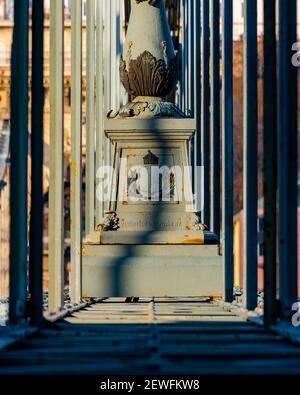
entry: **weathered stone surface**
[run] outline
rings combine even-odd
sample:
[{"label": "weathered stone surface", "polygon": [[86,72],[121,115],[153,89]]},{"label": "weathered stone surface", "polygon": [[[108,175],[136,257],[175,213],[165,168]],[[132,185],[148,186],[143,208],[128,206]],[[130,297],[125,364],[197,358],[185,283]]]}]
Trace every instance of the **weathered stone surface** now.
[{"label": "weathered stone surface", "polygon": [[155,58],[149,51],[145,51],[135,59],[130,60],[129,65],[121,56],[120,65],[120,75],[122,83],[129,94],[136,96],[143,96],[164,97],[168,95],[176,84],[177,68],[176,59],[171,59],[167,64],[165,60]]},{"label": "weathered stone surface", "polygon": [[131,14],[123,54],[120,60],[120,77],[123,84],[128,93],[135,98],[141,96],[152,97],[158,99],[154,101],[137,99],[137,102],[129,103],[123,107],[115,114],[110,114],[110,116],[129,117],[139,117],[143,116],[154,117],[177,117],[182,116],[179,111],[173,104],[163,102],[159,99],[167,96],[175,86],[177,82],[177,61],[169,28],[164,4],[163,0],[132,0],[131,4]]},{"label": "weathered stone surface", "polygon": [[[141,297],[208,296],[221,297],[223,293],[223,268],[222,259],[218,254],[215,246],[86,246],[83,261],[83,297],[102,297],[135,295]],[[210,255],[208,248],[212,248]]]},{"label": "weathered stone surface", "polygon": [[[117,245],[187,245],[201,245],[205,244],[205,237],[204,232],[198,231],[168,231],[170,232],[162,231],[147,232],[141,231],[121,231],[115,232],[112,231],[108,232],[95,232],[92,237],[86,240],[86,244]],[[98,234],[98,237],[94,234]]]}]

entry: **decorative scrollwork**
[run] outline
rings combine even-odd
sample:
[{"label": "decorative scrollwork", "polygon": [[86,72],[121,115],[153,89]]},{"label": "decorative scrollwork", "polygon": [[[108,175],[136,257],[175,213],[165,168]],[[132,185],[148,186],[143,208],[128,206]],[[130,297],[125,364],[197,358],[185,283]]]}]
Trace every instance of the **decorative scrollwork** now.
[{"label": "decorative scrollwork", "polygon": [[128,66],[122,56],[120,62],[120,75],[122,83],[129,94],[136,96],[141,96],[164,97],[170,93],[176,83],[177,78],[177,66],[175,57],[168,62],[168,65],[163,59],[156,59],[149,51],[145,51],[135,60],[131,59]]},{"label": "decorative scrollwork", "polygon": [[107,231],[116,231],[120,228],[119,223],[119,219],[116,212],[114,211],[110,211],[106,212],[101,224],[100,224],[96,227],[96,231],[104,232]]},{"label": "decorative scrollwork", "polygon": [[171,117],[183,118],[185,117],[184,113],[179,110],[173,103],[161,101],[148,101],[150,102],[144,101],[134,101],[129,103],[124,106],[118,111],[112,111],[108,114],[108,118],[112,119],[117,117],[124,118],[130,118],[137,117],[144,114],[149,109],[148,116],[150,111],[150,117]]},{"label": "decorative scrollwork", "polygon": [[200,217],[199,219],[198,215],[195,223],[193,227],[193,230],[196,231],[208,231],[208,226],[200,222]]},{"label": "decorative scrollwork", "polygon": [[160,2],[160,0],[135,0],[137,4],[147,1],[148,1],[149,4],[153,6],[155,6],[159,4]]}]

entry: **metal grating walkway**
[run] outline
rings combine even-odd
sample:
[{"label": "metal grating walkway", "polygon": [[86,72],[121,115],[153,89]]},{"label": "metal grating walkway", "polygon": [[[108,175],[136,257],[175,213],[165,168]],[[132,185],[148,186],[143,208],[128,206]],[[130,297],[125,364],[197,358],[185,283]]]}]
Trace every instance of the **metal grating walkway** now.
[{"label": "metal grating walkway", "polygon": [[152,373],[157,374],[261,374],[300,374],[300,347],[292,344],[275,334],[267,333],[261,328],[242,319],[223,309],[219,304],[199,299],[142,299],[137,303],[124,303],[124,299],[108,299],[79,311],[19,343],[4,352],[0,353],[0,374],[16,374],[20,373],[39,374],[136,374]]}]

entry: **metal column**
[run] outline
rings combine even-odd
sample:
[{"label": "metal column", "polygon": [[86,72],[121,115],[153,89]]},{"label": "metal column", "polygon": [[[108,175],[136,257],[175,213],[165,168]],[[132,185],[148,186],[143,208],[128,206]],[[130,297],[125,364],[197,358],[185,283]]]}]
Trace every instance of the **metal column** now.
[{"label": "metal column", "polygon": [[86,35],[86,114],[86,194],[85,199],[86,203],[85,212],[85,234],[91,233],[95,228],[95,0],[87,0]]},{"label": "metal column", "polygon": [[298,97],[297,68],[293,66],[291,59],[294,54],[292,50],[293,45],[297,40],[297,0],[291,0],[287,1],[281,0],[279,2],[279,78],[278,125],[279,185],[279,241],[280,281],[280,299],[282,315],[288,317],[291,311],[292,304],[297,301],[297,221],[298,217],[297,210],[297,205],[298,193],[297,188],[298,164],[297,155],[298,145],[297,140],[298,128],[297,121]]},{"label": "metal column", "polygon": [[63,306],[64,298],[63,292],[64,286],[64,218],[63,214],[64,196],[64,180],[63,173],[64,151],[64,70],[64,47],[63,43],[64,31],[64,3],[60,0],[51,0],[50,5],[50,171],[49,194],[49,310],[54,311],[59,309]]},{"label": "metal column", "polygon": [[258,209],[258,179],[257,172],[258,150],[258,124],[257,113],[258,109],[257,94],[257,0],[245,0],[244,5],[245,16],[244,19],[244,117],[244,205],[245,217],[244,260],[245,264],[244,279],[245,305],[247,309],[252,310],[256,308],[257,304],[258,270],[257,271],[258,259],[258,250],[257,248],[258,234],[257,213]]},{"label": "metal column", "polygon": [[182,0],[183,14],[183,40],[182,63],[182,93],[181,91],[182,97],[182,108],[185,113],[188,114],[189,107],[188,106],[188,0]]},{"label": "metal column", "polygon": [[196,102],[197,98],[195,97],[194,80],[195,76],[194,61],[194,55],[195,57],[194,49],[195,45],[194,42],[196,38],[194,32],[194,0],[188,0],[187,5],[187,65],[188,69],[187,71],[188,75],[187,86],[187,109],[189,113],[195,115],[195,110]]},{"label": "metal column", "polygon": [[13,41],[11,67],[11,140],[10,144],[11,150],[11,181],[10,204],[11,221],[10,226],[10,292],[9,319],[11,324],[16,324],[26,318],[27,279],[27,179],[28,139],[28,41],[29,33],[28,6],[28,0],[14,2],[14,18]]},{"label": "metal column", "polygon": [[211,229],[220,239],[220,168],[220,132],[221,128],[220,121],[220,4],[219,0],[210,0],[211,18]]},{"label": "metal column", "polygon": [[31,297],[30,302],[30,311],[31,325],[40,326],[43,321],[43,119],[44,97],[43,77],[44,41],[44,0],[33,0],[32,5],[32,77],[31,132],[31,204],[30,227],[30,248],[29,281],[29,288]]},{"label": "metal column", "polygon": [[[193,162],[196,166],[201,166],[201,2],[198,0],[194,0],[193,8],[194,8],[194,70],[193,75],[194,85],[194,89],[193,93],[194,97],[194,116],[196,119],[196,133],[193,142],[194,155]],[[200,177],[199,172],[195,172],[195,177]],[[195,179],[193,184],[198,185],[198,183]],[[200,191],[196,191],[196,192],[200,193]]]},{"label": "metal column", "polygon": [[201,103],[202,101],[201,110],[201,139],[202,137],[201,145],[202,155],[201,161],[204,168],[204,207],[202,215],[202,222],[210,227],[210,214],[211,210],[210,205],[211,204],[210,199],[210,47],[209,4],[209,0],[202,0],[202,26],[201,45],[202,51],[201,58],[202,66]]},{"label": "metal column", "polygon": [[224,260],[225,274],[225,288],[224,293],[226,302],[233,302],[234,272],[233,243],[233,5],[232,0],[223,0],[222,5],[222,56],[223,60],[222,67],[222,155],[222,247]]},{"label": "metal column", "polygon": [[276,323],[276,301],[277,243],[277,166],[274,164],[278,163],[277,148],[277,66],[276,21],[276,0],[265,0],[264,3],[264,134],[264,236],[264,321],[266,328]]},{"label": "metal column", "polygon": [[[103,121],[104,111],[104,70],[103,47],[104,40],[103,39],[103,0],[98,0],[96,4],[96,175],[100,166],[103,166],[104,162],[103,158],[104,156],[104,125]],[[104,212],[104,207],[102,202],[96,197],[96,225],[100,223],[103,218]],[[97,184],[97,177],[96,182]]]},{"label": "metal column", "polygon": [[78,303],[81,299],[81,282],[82,260],[82,167],[82,1],[78,0],[72,3],[71,16],[71,32],[72,36],[71,43],[71,51],[72,55],[71,60],[71,130],[71,199],[71,279],[70,285],[71,295],[71,302]]}]

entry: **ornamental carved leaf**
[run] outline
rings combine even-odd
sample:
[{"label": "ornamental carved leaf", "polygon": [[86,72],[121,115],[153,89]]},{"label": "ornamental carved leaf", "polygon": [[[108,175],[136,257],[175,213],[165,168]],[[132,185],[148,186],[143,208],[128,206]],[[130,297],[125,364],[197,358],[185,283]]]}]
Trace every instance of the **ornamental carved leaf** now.
[{"label": "ornamental carved leaf", "polygon": [[120,74],[120,78],[127,92],[131,94],[129,80],[128,74],[126,70],[126,62],[121,55],[119,70]]},{"label": "ornamental carved leaf", "polygon": [[168,95],[175,85],[177,72],[176,67],[176,61],[174,58],[166,64],[165,60],[155,58],[149,51],[145,51],[135,60],[131,60],[127,71],[126,64],[122,57],[120,65],[120,74],[121,80],[126,90],[131,94],[135,96],[149,96],[164,97]]}]

